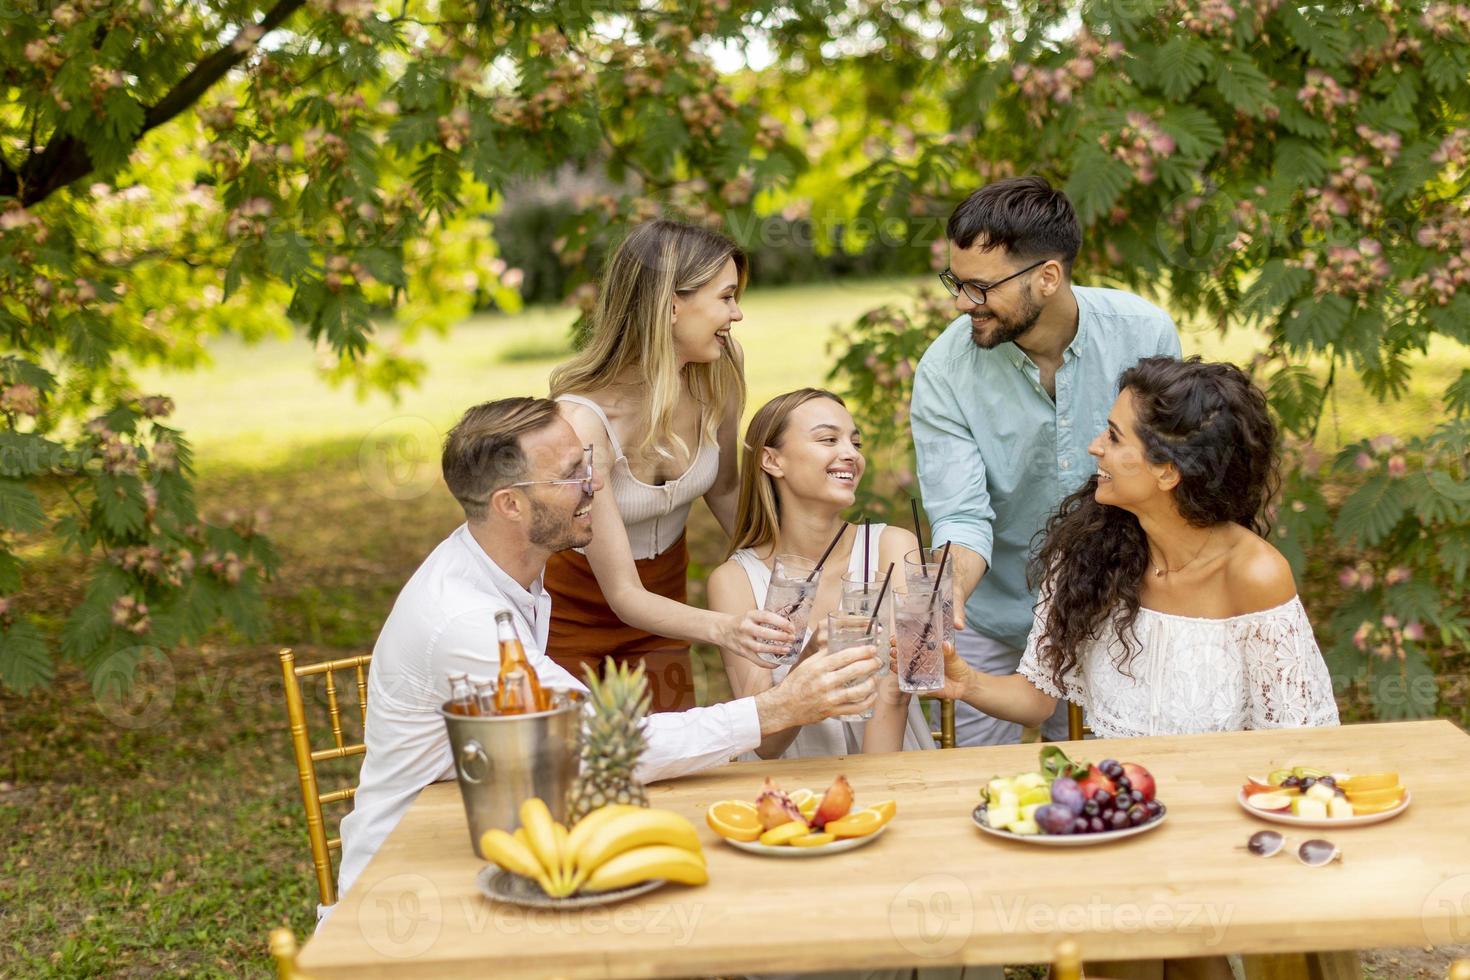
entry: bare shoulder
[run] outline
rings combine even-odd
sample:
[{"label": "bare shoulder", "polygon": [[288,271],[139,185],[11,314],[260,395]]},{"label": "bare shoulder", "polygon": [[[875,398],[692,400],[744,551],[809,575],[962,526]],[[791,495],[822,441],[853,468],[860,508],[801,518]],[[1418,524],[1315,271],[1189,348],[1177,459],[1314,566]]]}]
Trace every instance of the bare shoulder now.
[{"label": "bare shoulder", "polygon": [[1286,558],[1270,543],[1248,531],[1244,531],[1229,557],[1226,570],[1227,588],[1235,616],[1274,608],[1283,605],[1298,593],[1291,567]]},{"label": "bare shoulder", "polygon": [[744,571],[734,559],[729,559],[714,569],[710,575],[708,582],[708,596],[711,607],[719,611],[733,611],[737,608],[749,609],[754,607],[754,595]]},{"label": "bare shoulder", "polygon": [[572,427],[579,437],[599,448],[607,448],[611,445],[606,428],[595,410],[588,406],[579,402],[567,401],[558,401],[558,407],[561,415]]},{"label": "bare shoulder", "polygon": [[880,534],[879,547],[882,551],[893,552],[905,555],[919,547],[918,541],[913,532],[899,525],[888,524]]}]

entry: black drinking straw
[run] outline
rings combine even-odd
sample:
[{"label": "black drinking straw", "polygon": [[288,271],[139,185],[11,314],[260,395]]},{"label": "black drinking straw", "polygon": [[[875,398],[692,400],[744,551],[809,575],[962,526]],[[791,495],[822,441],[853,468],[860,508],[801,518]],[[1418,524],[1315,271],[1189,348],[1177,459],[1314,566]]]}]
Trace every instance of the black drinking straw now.
[{"label": "black drinking straw", "polygon": [[910,497],[915,535],[920,546],[919,550],[921,575],[926,581],[928,577],[927,568],[927,548],[925,547],[919,513],[919,507],[917,498]]},{"label": "black drinking straw", "polygon": [[950,551],[950,543],[947,542],[943,547],[941,559],[936,573],[935,582],[935,586],[930,604],[931,608],[931,615],[934,602],[938,599],[942,589],[941,588],[942,578]]},{"label": "black drinking straw", "polygon": [[849,525],[848,522],[844,521],[836,534],[825,550],[806,580],[807,582],[811,582],[816,575],[821,569],[830,553],[835,547]]},{"label": "black drinking straw", "polygon": [[919,543],[921,552],[925,550],[923,535],[919,512],[919,506],[917,498],[911,497],[910,500],[913,519],[914,531]]},{"label": "black drinking straw", "polygon": [[894,567],[894,563],[890,562],[881,588],[874,606],[874,611],[867,627],[867,632],[871,632],[875,628],[876,624],[886,592],[889,586]]},{"label": "black drinking straw", "polygon": [[863,526],[863,557],[862,574],[864,589],[864,595],[868,594],[869,558],[869,532],[870,520],[864,515]]}]

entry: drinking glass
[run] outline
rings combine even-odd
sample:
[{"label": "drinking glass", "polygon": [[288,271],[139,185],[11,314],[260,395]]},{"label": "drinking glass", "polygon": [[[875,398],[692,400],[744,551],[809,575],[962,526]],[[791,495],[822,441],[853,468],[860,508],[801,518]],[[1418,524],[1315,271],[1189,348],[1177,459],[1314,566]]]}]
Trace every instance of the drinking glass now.
[{"label": "drinking glass", "polygon": [[795,555],[777,555],[774,559],[770,582],[762,609],[788,618],[795,634],[790,644],[771,642],[769,651],[760,653],[761,658],[769,663],[780,665],[795,664],[805,643],[805,635],[814,599],[821,576],[815,562]]},{"label": "drinking glass", "polygon": [[938,573],[944,551],[943,547],[937,548],[916,549],[907,553],[904,560],[904,577],[909,589],[932,590],[937,587],[942,590],[941,600],[944,604],[946,617],[953,623],[953,548],[949,561],[944,561],[944,570],[941,578]]},{"label": "drinking glass", "polygon": [[[933,590],[915,590],[911,588],[894,596],[895,631],[897,643],[896,662],[899,690],[910,693],[925,693],[941,689],[944,683],[944,643],[952,643],[952,620],[946,619],[941,598],[937,600]],[[950,637],[945,639],[944,625],[949,625]]]},{"label": "drinking glass", "polygon": [[[857,615],[846,613],[833,613],[828,615],[828,652],[835,653],[855,647],[871,646],[880,651],[877,655],[878,668],[865,677],[860,677],[848,683],[847,688],[855,687],[868,677],[881,677],[886,671],[884,628],[869,615]],[[861,712],[834,716],[839,720],[846,722],[866,721],[872,718],[874,711],[871,707]]]}]

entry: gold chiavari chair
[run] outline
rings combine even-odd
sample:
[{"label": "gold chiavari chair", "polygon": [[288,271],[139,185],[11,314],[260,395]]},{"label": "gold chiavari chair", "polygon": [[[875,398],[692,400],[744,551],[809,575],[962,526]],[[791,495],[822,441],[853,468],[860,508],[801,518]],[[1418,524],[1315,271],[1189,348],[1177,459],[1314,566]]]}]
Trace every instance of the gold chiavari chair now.
[{"label": "gold chiavari chair", "polygon": [[292,929],[285,927],[278,927],[271,930],[269,938],[269,951],[276,964],[277,980],[313,980],[310,976],[298,970],[296,964],[298,949],[297,940]]},{"label": "gold chiavari chair", "polygon": [[[344,740],[335,671],[353,671],[358,705],[365,722],[367,691],[367,669],[372,656],[363,655],[297,666],[291,648],[280,650],[287,711],[293,750],[298,770],[308,836],[321,904],[332,905],[337,900],[331,853],[341,847],[340,837],[328,838],[323,818],[322,805],[353,799],[356,787],[350,786],[323,793],[319,790],[316,767],[321,762],[365,754],[365,743],[348,744]],[[334,744],[329,748],[312,750],[302,692],[302,678],[323,674],[329,718]]]},{"label": "gold chiavari chair", "polygon": [[1085,724],[1084,713],[1081,707],[1074,703],[1068,702],[1067,711],[1068,720],[1069,740],[1081,740],[1091,733],[1091,729]]},{"label": "gold chiavari chair", "polygon": [[1470,980],[1470,959],[1461,959],[1452,963],[1448,975],[1448,980]]},{"label": "gold chiavari chair", "polygon": [[951,749],[956,747],[955,736],[955,702],[951,699],[932,699],[938,703],[940,712],[940,725],[938,729],[930,731],[938,748]]}]

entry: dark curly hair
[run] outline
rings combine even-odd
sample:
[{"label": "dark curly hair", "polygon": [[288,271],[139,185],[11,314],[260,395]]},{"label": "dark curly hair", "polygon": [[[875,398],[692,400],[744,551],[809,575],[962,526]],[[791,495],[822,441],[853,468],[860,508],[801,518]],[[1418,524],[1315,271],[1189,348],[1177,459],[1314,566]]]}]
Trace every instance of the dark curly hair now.
[{"label": "dark curly hair", "polygon": [[[1277,434],[1264,395],[1243,371],[1231,364],[1155,357],[1144,358],[1121,374],[1117,389],[1130,391],[1145,459],[1154,464],[1172,463],[1181,475],[1172,496],[1181,516],[1193,526],[1204,527],[1227,522],[1238,524],[1265,538],[1271,528],[1265,510],[1280,486]],[[1060,689],[1063,677],[1077,664],[1080,651],[1110,623],[1122,649],[1114,666],[1125,672],[1138,650],[1134,624],[1139,607],[1139,592],[1149,561],[1146,535],[1131,512],[1095,501],[1096,474],[1063,500],[1038,536],[1045,536],[1028,570],[1033,587],[1040,586],[1046,606],[1038,653]]]}]

